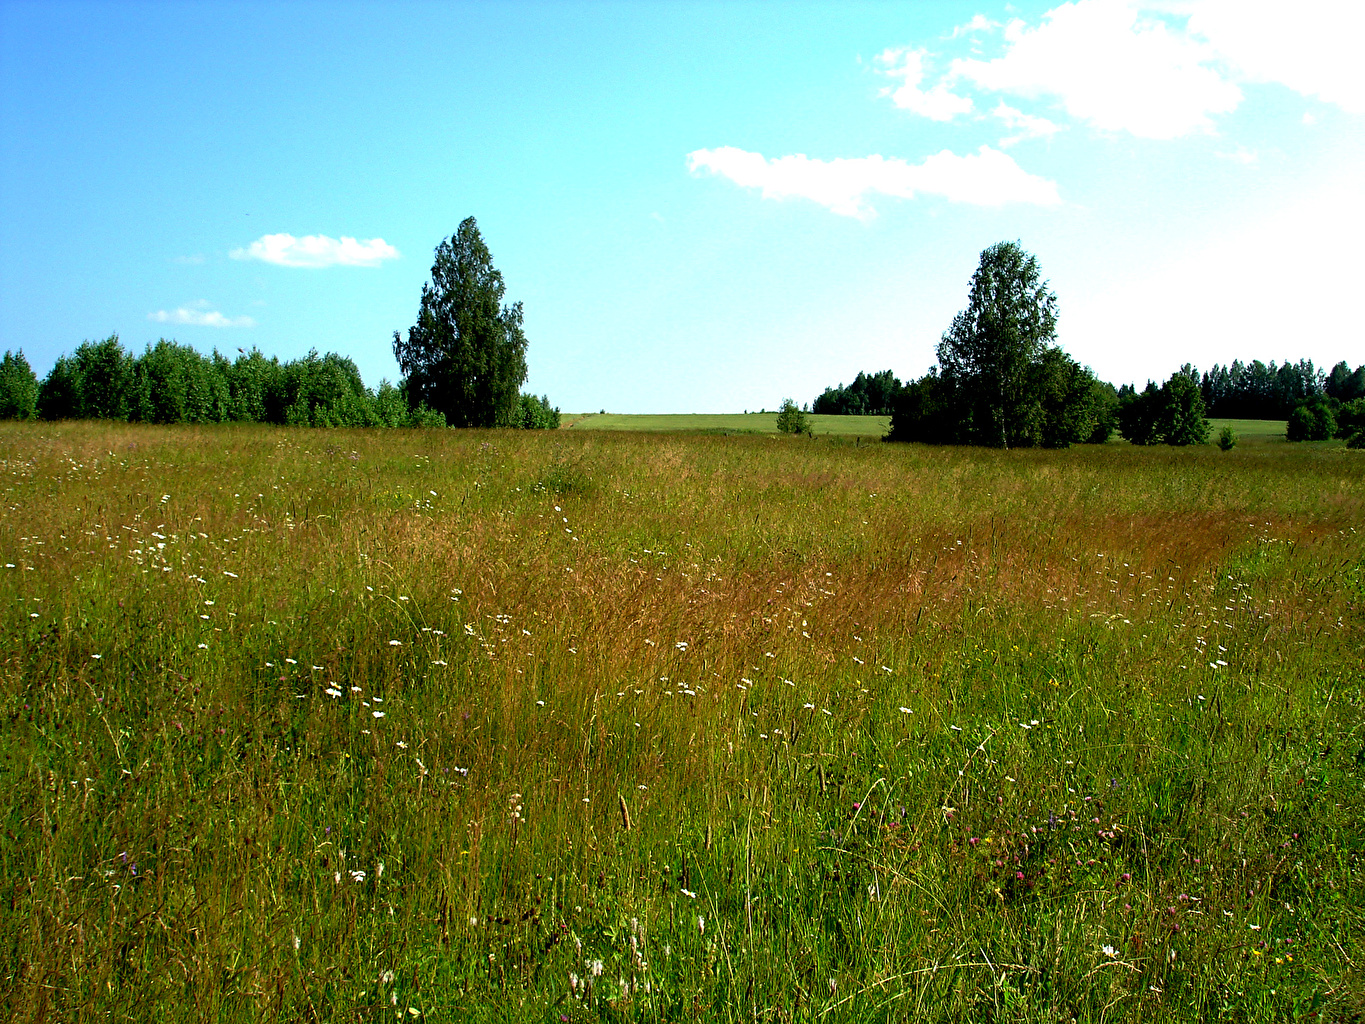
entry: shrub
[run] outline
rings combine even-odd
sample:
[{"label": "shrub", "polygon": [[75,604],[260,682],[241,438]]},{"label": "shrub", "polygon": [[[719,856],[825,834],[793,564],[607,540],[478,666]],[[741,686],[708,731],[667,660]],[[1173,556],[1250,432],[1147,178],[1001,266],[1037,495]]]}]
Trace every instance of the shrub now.
[{"label": "shrub", "polygon": [[1237,436],[1230,426],[1225,425],[1221,430],[1217,441],[1218,447],[1223,451],[1230,451],[1237,445]]},{"label": "shrub", "polygon": [[777,428],[779,432],[794,435],[805,434],[810,435],[811,431],[806,413],[803,409],[797,407],[796,403],[792,399],[788,398],[783,401],[777,417]]}]

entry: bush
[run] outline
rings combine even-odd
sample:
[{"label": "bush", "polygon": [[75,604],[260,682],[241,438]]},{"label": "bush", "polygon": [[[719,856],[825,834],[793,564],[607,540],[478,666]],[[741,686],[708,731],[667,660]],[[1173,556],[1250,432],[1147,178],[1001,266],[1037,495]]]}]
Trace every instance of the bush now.
[{"label": "bush", "polygon": [[1337,422],[1327,399],[1318,399],[1311,402],[1306,402],[1294,408],[1288,419],[1286,437],[1291,442],[1328,440],[1334,437],[1337,431]]},{"label": "bush", "polygon": [[1232,450],[1237,445],[1237,436],[1230,426],[1225,425],[1220,432],[1217,443],[1219,448],[1225,452]]},{"label": "bush", "polygon": [[557,429],[560,425],[560,410],[556,407],[551,407],[547,396],[538,397],[523,393],[520,398],[518,426],[524,429]]},{"label": "bush", "polygon": [[777,428],[779,432],[794,435],[804,434],[811,435],[811,430],[806,413],[803,409],[799,408],[792,399],[788,398],[783,401],[777,417]]}]

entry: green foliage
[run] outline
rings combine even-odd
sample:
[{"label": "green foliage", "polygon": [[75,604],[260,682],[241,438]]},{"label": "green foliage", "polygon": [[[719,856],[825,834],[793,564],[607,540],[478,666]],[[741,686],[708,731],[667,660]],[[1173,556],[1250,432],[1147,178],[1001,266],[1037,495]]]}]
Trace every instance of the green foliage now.
[{"label": "green foliage", "polygon": [[969,400],[974,412],[970,439],[973,443],[1002,447],[1036,444],[1041,432],[1037,366],[1056,337],[1057,300],[1041,277],[1038,261],[1016,242],[1000,242],[984,250],[971,282],[967,308],[958,314],[942,338],[937,351],[940,374]]},{"label": "green foliage", "polygon": [[520,413],[517,425],[524,429],[557,429],[560,425],[560,410],[556,407],[551,407],[547,396],[543,395],[539,397],[529,394],[523,394],[520,398]]},{"label": "green foliage", "polygon": [[811,410],[813,414],[830,415],[889,415],[893,410],[895,402],[903,386],[890,369],[873,374],[859,373],[847,388],[841,382],[837,388],[828,388],[812,402]]},{"label": "green foliage", "polygon": [[394,354],[407,381],[407,396],[412,409],[423,403],[444,415],[451,426],[516,426],[520,411],[519,390],[527,375],[522,304],[502,305],[505,287],[501,273],[497,270],[472,216],[461,223],[455,235],[437,245],[430,283],[423,285],[418,321],[408,332],[406,340],[396,330],[393,341]]},{"label": "green foliage", "polygon": [[1274,419],[1285,418],[1295,405],[1321,396],[1331,381],[1315,368],[1312,360],[1286,361],[1278,367],[1274,361],[1267,364],[1257,360],[1245,364],[1238,360],[1226,367],[1216,365],[1203,375],[1200,386],[1208,415],[1220,417]]},{"label": "green foliage", "polygon": [[1165,444],[1179,446],[1207,443],[1210,426],[1206,417],[1197,372],[1187,364],[1159,388],[1150,380],[1143,392],[1138,393],[1129,385],[1119,391],[1117,416],[1119,429],[1124,438],[1137,445]]},{"label": "green foliage", "polygon": [[783,400],[777,416],[777,428],[780,433],[798,435],[811,433],[806,411],[798,407],[792,399],[788,398]]},{"label": "green foliage", "polygon": [[1224,425],[1220,431],[1217,442],[1219,448],[1225,452],[1230,451],[1237,445],[1237,436],[1231,426]]},{"label": "green foliage", "polygon": [[1340,361],[1333,368],[1324,383],[1324,391],[1330,398],[1346,403],[1365,398],[1365,365],[1358,366],[1353,372],[1345,361]]},{"label": "green foliage", "polygon": [[224,422],[230,418],[230,389],[219,358],[206,358],[190,346],[162,339],[154,347],[150,345],[134,365],[129,419],[162,424],[187,422],[194,423]]},{"label": "green foliage", "polygon": [[36,414],[39,387],[36,376],[21,349],[18,353],[6,351],[0,364],[0,420],[23,420],[33,418]]},{"label": "green foliage", "polygon": [[1288,418],[1286,437],[1291,442],[1328,440],[1336,435],[1338,426],[1329,400],[1320,398],[1311,402],[1306,402],[1293,409]]},{"label": "green foliage", "polygon": [[1041,278],[1037,260],[1014,242],[1003,242],[984,250],[971,284],[967,309],[957,315],[938,346],[938,364],[927,376],[901,390],[892,413],[890,439],[936,443],[971,444],[998,447],[1065,447],[1077,443],[1105,443],[1114,429],[1117,398],[1112,388],[1053,344],[1057,319],[1056,297]]}]

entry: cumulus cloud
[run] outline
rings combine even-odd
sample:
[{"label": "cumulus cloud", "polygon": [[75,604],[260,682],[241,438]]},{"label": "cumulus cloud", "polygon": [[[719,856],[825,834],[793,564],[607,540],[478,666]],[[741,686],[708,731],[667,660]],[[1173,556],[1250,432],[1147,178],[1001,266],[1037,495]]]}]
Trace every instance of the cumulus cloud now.
[{"label": "cumulus cloud", "polygon": [[248,316],[228,317],[218,311],[206,308],[207,304],[201,301],[190,306],[178,308],[172,311],[160,310],[149,314],[148,319],[154,322],[219,328],[234,327],[255,327],[255,320]]},{"label": "cumulus cloud", "polygon": [[310,235],[299,238],[287,233],[266,234],[246,247],[232,250],[229,255],[236,260],[257,260],[283,266],[317,268],[337,265],[358,266],[376,266],[384,261],[399,258],[399,251],[381,238],[362,240],[347,236],[336,239],[323,235]]},{"label": "cumulus cloud", "polygon": [[900,87],[884,89],[882,94],[890,96],[896,106],[936,121],[949,121],[958,115],[970,113],[974,107],[971,98],[954,94],[942,80],[926,91],[919,87],[925,76],[925,51],[908,48],[890,48],[878,55],[876,61],[884,75],[902,80]]},{"label": "cumulus cloud", "polygon": [[967,81],[991,91],[1026,97],[1055,99],[1072,117],[1104,130],[1123,131],[1145,138],[1168,139],[1213,128],[1212,116],[1232,112],[1243,98],[1240,88],[1208,64],[1218,56],[1212,45],[1123,0],[1078,0],[1048,11],[1039,25],[1032,28],[1017,19],[1005,27],[1006,52],[992,60],[954,59],[945,80],[952,82]]},{"label": "cumulus cloud", "polygon": [[1202,0],[1193,7],[1188,24],[1190,34],[1203,38],[1240,78],[1253,82],[1277,83],[1303,95],[1332,103],[1349,113],[1365,113],[1365,68],[1359,56],[1360,41],[1365,35],[1365,5],[1337,0],[1297,0],[1292,6],[1261,0]]},{"label": "cumulus cloud", "polygon": [[778,199],[798,197],[812,200],[837,214],[865,220],[876,214],[868,199],[876,194],[908,199],[920,194],[939,195],[952,201],[985,206],[998,206],[1014,202],[1053,206],[1060,202],[1055,183],[1023,171],[1009,155],[984,145],[976,153],[959,156],[946,149],[916,164],[880,155],[825,161],[798,154],[770,159],[735,147],[697,150],[687,156],[691,174],[709,173],[728,179],[743,187],[759,189],[763,198]]}]

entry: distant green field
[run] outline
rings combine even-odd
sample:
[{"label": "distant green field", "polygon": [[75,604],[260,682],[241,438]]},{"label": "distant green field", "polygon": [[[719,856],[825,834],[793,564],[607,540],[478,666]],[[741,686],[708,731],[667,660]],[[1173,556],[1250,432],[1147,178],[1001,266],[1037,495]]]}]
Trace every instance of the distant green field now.
[{"label": "distant green field", "polygon": [[[776,412],[739,414],[618,414],[610,413],[564,414],[563,421],[564,428],[580,430],[661,432],[682,431],[712,433],[776,434]],[[890,416],[859,416],[809,415],[815,435],[881,437],[889,430]],[[1241,419],[1211,419],[1211,438],[1215,438],[1224,425],[1231,425],[1241,443],[1264,443],[1284,440],[1286,421]]]},{"label": "distant green field", "polygon": [[1211,439],[1216,439],[1223,426],[1230,426],[1237,435],[1239,442],[1248,443],[1259,443],[1284,441],[1287,427],[1286,421],[1278,420],[1238,419],[1211,419]]},{"label": "distant green field", "polygon": [[[565,414],[561,422],[565,428],[583,430],[663,432],[681,431],[715,433],[777,434],[777,412],[739,414],[615,414],[611,413]],[[889,430],[890,416],[860,416],[808,415],[815,435],[870,436],[880,437]]]}]

